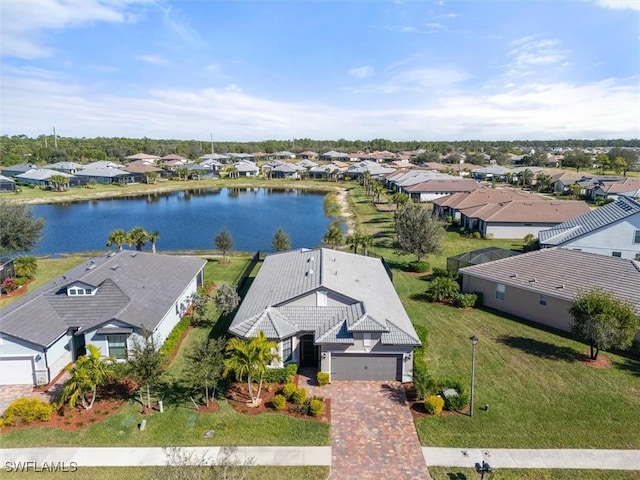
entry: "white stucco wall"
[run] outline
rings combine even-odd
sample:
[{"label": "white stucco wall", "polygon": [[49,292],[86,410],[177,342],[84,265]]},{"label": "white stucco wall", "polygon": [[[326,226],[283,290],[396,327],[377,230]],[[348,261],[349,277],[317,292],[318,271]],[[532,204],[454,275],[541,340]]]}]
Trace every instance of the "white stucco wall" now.
[{"label": "white stucco wall", "polygon": [[527,234],[532,234],[535,236],[542,230],[548,229],[558,224],[556,223],[538,223],[527,225],[523,223],[517,224],[485,223],[481,221],[479,230],[484,234],[489,234],[493,235],[493,238],[518,239],[524,238]]},{"label": "white stucco wall", "polygon": [[[70,334],[65,334],[47,348],[46,357],[49,368],[49,378],[43,383],[47,383],[60,373],[65,367],[67,365],[73,361],[72,343]],[[38,362],[38,370],[42,362]]]},{"label": "white stucco wall", "polygon": [[605,228],[575,239],[560,245],[562,248],[577,249],[587,252],[609,256],[611,256],[613,251],[621,252],[621,258],[636,259],[636,255],[640,255],[640,244],[634,242],[635,232],[640,229],[640,214],[638,214]]}]

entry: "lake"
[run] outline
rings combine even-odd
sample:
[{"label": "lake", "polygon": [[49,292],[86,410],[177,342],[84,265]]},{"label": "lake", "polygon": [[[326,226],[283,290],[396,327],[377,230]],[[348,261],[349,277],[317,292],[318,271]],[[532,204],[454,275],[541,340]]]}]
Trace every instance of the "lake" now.
[{"label": "lake", "polygon": [[[46,222],[42,238],[37,248],[29,254],[36,255],[53,255],[65,253],[106,250],[105,244],[111,231],[118,229],[128,230],[139,225],[146,230],[159,232],[157,247],[158,252],[175,250],[211,250],[215,248],[213,238],[216,233],[226,227],[233,238],[235,251],[270,251],[273,234],[282,226],[291,239],[292,248],[311,248],[319,245],[332,219],[325,216],[323,204],[324,193],[292,189],[246,188],[221,188],[170,192],[131,197],[95,200],[60,204],[37,205],[30,207],[37,217],[43,217]],[[151,249],[148,243],[143,250]]]}]

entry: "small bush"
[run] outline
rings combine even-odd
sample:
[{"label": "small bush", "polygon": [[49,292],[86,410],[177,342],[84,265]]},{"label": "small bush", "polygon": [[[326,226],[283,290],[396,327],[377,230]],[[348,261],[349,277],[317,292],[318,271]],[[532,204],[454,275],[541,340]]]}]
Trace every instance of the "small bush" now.
[{"label": "small bush", "polygon": [[446,218],[446,223],[451,224],[453,223],[453,216],[449,215]]},{"label": "small bush", "polygon": [[453,278],[443,277],[437,277],[430,282],[425,293],[427,300],[433,302],[451,302],[459,292],[459,284]]},{"label": "small bush", "polygon": [[320,399],[316,398],[314,398],[310,400],[309,405],[309,414],[314,417],[317,417],[321,415],[324,411],[324,406],[325,408],[324,402]]},{"label": "small bush", "polygon": [[282,395],[279,394],[274,396],[273,401],[274,408],[278,410],[283,410],[286,406],[286,398]]},{"label": "small bush", "polygon": [[478,296],[474,293],[468,293],[466,294],[457,294],[454,298],[454,303],[456,307],[463,308],[468,308],[477,306]]},{"label": "small bush", "polygon": [[297,388],[293,394],[292,393],[291,400],[296,404],[301,405],[306,402],[305,401],[307,397],[307,393],[305,388]]},{"label": "small bush", "polygon": [[495,236],[491,233],[487,233],[482,237],[487,240],[492,240],[494,237]]},{"label": "small bush", "polygon": [[19,422],[26,424],[30,424],[34,421],[50,421],[52,413],[54,409],[53,405],[35,398],[24,398],[13,401],[3,414],[3,425],[15,425]]},{"label": "small bush", "polygon": [[282,390],[282,393],[287,400],[292,400],[293,394],[296,392],[297,388],[295,384],[291,383],[286,383],[288,384],[285,384]]},{"label": "small bush", "polygon": [[458,275],[458,272],[454,270],[450,270],[446,268],[439,267],[435,267],[432,269],[431,278],[433,279],[442,277],[445,278],[450,278],[457,279]]},{"label": "small bush", "polygon": [[[458,411],[464,408],[468,402],[468,396],[466,391],[461,382],[454,380],[445,380],[440,382],[439,383],[439,392],[444,399],[444,409],[451,411]],[[457,393],[455,395],[451,394],[447,395],[444,392],[448,390],[453,390]]]},{"label": "small bush", "polygon": [[330,376],[328,372],[318,372],[317,375],[317,381],[320,386],[324,386],[328,384],[330,379]]},{"label": "small bush", "polygon": [[413,262],[409,264],[409,271],[417,273],[425,273],[429,271],[430,269],[430,265],[428,262],[424,261],[419,261],[417,262]]},{"label": "small bush", "polygon": [[472,234],[472,238],[475,239],[480,239],[482,238],[482,234],[478,231],[474,231]]},{"label": "small bush", "polygon": [[441,414],[445,403],[442,397],[435,395],[430,395],[425,398],[424,404],[425,410],[428,414],[437,415]]}]

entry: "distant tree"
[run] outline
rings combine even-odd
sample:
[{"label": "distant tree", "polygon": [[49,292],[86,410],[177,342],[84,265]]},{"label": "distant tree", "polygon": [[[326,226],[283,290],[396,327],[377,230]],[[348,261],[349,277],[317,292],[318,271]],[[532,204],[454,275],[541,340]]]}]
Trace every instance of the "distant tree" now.
[{"label": "distant tree", "polygon": [[616,174],[620,174],[624,172],[626,175],[626,172],[628,168],[628,162],[622,157],[620,156],[613,159],[612,164],[611,164]]},{"label": "distant tree", "polygon": [[233,248],[233,240],[228,230],[225,228],[214,235],[214,242],[217,249],[221,251],[223,256],[223,263],[226,263],[227,259],[226,256],[229,251]]},{"label": "distant tree", "polygon": [[595,361],[600,350],[606,350],[612,348],[624,349],[630,346],[639,327],[640,320],[636,314],[633,306],[630,302],[618,298],[606,291],[597,288],[585,292],[579,293],[575,298],[570,308],[572,319],[571,328],[573,333],[590,343],[590,358]]},{"label": "distant tree", "polygon": [[118,229],[110,232],[106,245],[108,248],[114,245],[118,247],[118,250],[122,250],[124,244],[128,242],[128,236],[126,231]]},{"label": "distant tree", "polygon": [[183,377],[187,384],[195,390],[203,391],[204,395],[204,402],[207,406],[215,395],[215,390],[222,377],[223,369],[225,343],[223,338],[210,338],[206,337],[194,343],[185,355],[185,364],[183,370]]},{"label": "distant tree", "polygon": [[[243,340],[239,338],[232,338],[227,342],[226,349],[228,355],[224,365],[224,372],[225,376],[233,373],[238,381],[246,380],[251,401],[254,405],[259,404],[263,380],[268,366],[274,359],[280,359],[279,355],[274,351],[277,351],[277,343],[266,338],[263,331],[259,331],[257,337],[254,337],[249,340]],[[258,383],[258,392],[254,394],[253,384],[255,379]]]},{"label": "distant tree", "polygon": [[26,252],[35,248],[41,238],[44,225],[44,220],[41,218],[36,218],[31,211],[25,205],[16,203],[10,202],[5,199],[0,198],[0,255],[10,255],[20,252]]},{"label": "distant tree", "polygon": [[392,195],[392,202],[395,203],[397,209],[405,205],[411,200],[408,194],[402,192],[398,192]]},{"label": "distant tree", "polygon": [[536,187],[538,191],[543,192],[549,192],[553,185],[553,178],[551,175],[544,173],[539,173],[536,177]]},{"label": "distant tree", "polygon": [[564,154],[564,158],[562,162],[563,167],[571,167],[576,168],[576,172],[579,172],[581,168],[590,168],[593,164],[593,160],[591,154],[583,151],[570,151]]},{"label": "distant tree", "polygon": [[195,326],[200,325],[203,321],[207,313],[208,309],[208,305],[210,298],[202,288],[197,291],[192,293],[189,299],[189,303],[192,310],[192,319],[191,323]]},{"label": "distant tree", "polygon": [[328,228],[323,238],[323,241],[328,244],[334,249],[338,246],[342,245],[344,241],[344,237],[342,229],[340,226],[340,222],[336,221],[331,223]]},{"label": "distant tree", "polygon": [[440,154],[433,150],[428,150],[418,155],[417,155],[415,163],[419,164],[426,163],[435,163],[440,162]]},{"label": "distant tree", "polygon": [[410,203],[395,212],[394,217],[395,229],[397,236],[396,246],[399,252],[407,254],[412,254],[416,256],[416,261],[420,261],[425,255],[436,254],[442,251],[443,240],[444,236],[444,229],[441,223],[433,219],[429,212],[419,204]]},{"label": "distant tree", "polygon": [[609,150],[608,155],[611,164],[613,167],[613,163],[616,158],[621,157],[626,161],[627,165],[626,170],[622,171],[626,175],[627,170],[632,170],[636,171],[640,170],[640,154],[632,149],[616,147]]},{"label": "distant tree", "polygon": [[544,150],[538,149],[534,151],[534,152],[524,156],[521,161],[522,165],[531,166],[544,166],[548,158],[547,154]]},{"label": "distant tree", "polygon": [[32,256],[21,256],[14,258],[14,266],[16,275],[19,277],[34,278],[37,272],[38,266],[36,257]]},{"label": "distant tree", "polygon": [[233,312],[238,306],[240,302],[240,297],[237,292],[235,287],[229,284],[223,283],[217,287],[214,299],[215,304],[219,312],[223,315],[227,315]]},{"label": "distant tree", "polygon": [[272,247],[274,251],[279,252],[286,251],[291,248],[291,242],[289,237],[287,233],[280,227],[275,233],[272,242]]},{"label": "distant tree", "polygon": [[64,191],[68,189],[70,183],[69,178],[64,175],[60,174],[54,174],[49,177],[49,182],[53,190],[58,191]]},{"label": "distant tree", "polygon": [[158,173],[156,172],[149,172],[145,174],[145,179],[147,184],[153,184],[157,183],[158,177]]},{"label": "distant tree", "polygon": [[372,235],[366,234],[361,234],[359,240],[360,245],[362,248],[363,255],[368,255],[368,251],[371,246],[372,246],[374,241],[374,237]]},{"label": "distant tree", "polygon": [[601,174],[604,174],[606,170],[610,168],[611,166],[611,162],[609,156],[605,153],[599,153],[596,158],[596,162],[600,168]]},{"label": "distant tree", "polygon": [[148,240],[151,244],[151,249],[152,253],[156,253],[156,245],[157,241],[159,238],[159,233],[158,231],[154,231],[152,232],[148,232],[147,234]]},{"label": "distant tree", "polygon": [[[134,337],[133,344],[130,352],[130,356],[128,366],[132,377],[144,387],[146,391],[146,404],[143,400],[142,402],[146,407],[151,408],[151,389],[158,385],[160,377],[163,372],[163,357],[156,345],[156,340],[152,334],[148,331],[143,329],[140,337]],[[141,393],[141,399],[143,398]]]},{"label": "distant tree", "polygon": [[106,383],[112,371],[110,365],[102,361],[100,357],[100,350],[94,344],[88,344],[87,349],[88,355],[80,356],[75,363],[66,367],[65,371],[69,373],[71,377],[65,383],[62,390],[60,401],[67,404],[73,409],[79,400],[83,408],[88,410],[93,407],[97,394],[98,388]]},{"label": "distant tree", "polygon": [[141,227],[138,226],[131,229],[127,234],[127,243],[131,246],[135,246],[137,251],[141,251],[146,242],[149,241],[149,234]]}]

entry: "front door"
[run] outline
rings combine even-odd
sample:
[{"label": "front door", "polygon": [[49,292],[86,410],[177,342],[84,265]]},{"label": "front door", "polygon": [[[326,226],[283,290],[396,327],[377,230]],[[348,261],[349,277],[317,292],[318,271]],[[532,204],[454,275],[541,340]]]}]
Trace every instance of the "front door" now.
[{"label": "front door", "polygon": [[300,338],[300,367],[309,367],[318,368],[318,347],[314,345],[314,335],[305,335]]},{"label": "front door", "polygon": [[85,337],[82,333],[81,335],[73,335],[72,339],[73,349],[73,360],[75,361],[81,356],[86,355],[86,350]]}]

